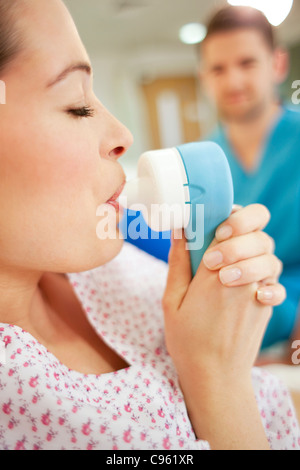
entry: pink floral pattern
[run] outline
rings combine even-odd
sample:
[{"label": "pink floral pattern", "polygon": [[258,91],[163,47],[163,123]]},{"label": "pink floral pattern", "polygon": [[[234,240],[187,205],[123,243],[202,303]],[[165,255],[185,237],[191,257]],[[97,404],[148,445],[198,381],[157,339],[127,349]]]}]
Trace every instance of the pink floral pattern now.
[{"label": "pink floral pattern", "polygon": [[[130,366],[117,372],[100,375],[85,375],[69,369],[60,362],[28,333],[13,325],[0,324],[0,339],[5,348],[5,363],[0,363],[0,450],[51,450],[55,449],[80,450],[114,450],[149,449],[210,450],[209,442],[196,439],[187,412],[173,363],[166,350],[164,342],[161,300],[166,281],[167,268],[164,263],[126,243],[123,250],[113,261],[92,271],[68,274],[69,279],[93,327],[109,346],[125,359]],[[261,370],[253,369],[253,379],[258,405],[267,435],[273,449],[300,449],[299,428],[288,392],[276,378]]]}]

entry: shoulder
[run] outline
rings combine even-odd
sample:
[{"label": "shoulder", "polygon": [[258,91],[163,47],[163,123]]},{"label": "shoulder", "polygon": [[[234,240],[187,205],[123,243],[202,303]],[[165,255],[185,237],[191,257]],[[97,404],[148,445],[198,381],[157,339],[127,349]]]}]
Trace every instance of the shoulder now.
[{"label": "shoulder", "polygon": [[[27,372],[29,373],[28,380],[30,381],[31,377],[32,367],[36,368],[37,371],[40,368],[44,370],[47,365],[50,364],[59,366],[60,364],[58,360],[54,363],[52,356],[43,345],[38,342],[32,335],[15,325],[1,324],[0,322],[0,342],[1,346],[0,365],[0,377],[3,378],[3,374],[6,374],[6,379],[18,381],[19,376],[27,376]],[[49,356],[51,356],[51,361],[49,360]]]},{"label": "shoulder", "polygon": [[287,130],[289,131],[289,137],[293,137],[298,139],[299,141],[300,137],[300,111],[299,111],[295,109],[287,107],[283,109],[283,113],[281,121],[282,125],[283,133]]},{"label": "shoulder", "polygon": [[300,122],[300,109],[293,107],[293,108],[286,106],[288,107],[284,107],[284,116],[291,121],[292,121],[299,124]]},{"label": "shoulder", "polygon": [[[283,108],[283,113],[280,120],[275,128],[275,132],[273,136],[271,150],[277,153],[281,160],[278,163],[278,169],[281,171],[284,166],[287,169],[294,181],[296,176],[298,176],[298,170],[300,170],[299,148],[300,144],[300,112],[289,108]],[[297,182],[300,179],[296,178]]]}]

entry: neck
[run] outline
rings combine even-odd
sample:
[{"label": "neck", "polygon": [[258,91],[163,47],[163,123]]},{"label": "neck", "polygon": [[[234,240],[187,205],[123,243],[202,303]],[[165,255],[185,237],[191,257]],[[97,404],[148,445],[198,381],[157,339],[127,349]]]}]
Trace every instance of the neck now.
[{"label": "neck", "polygon": [[228,133],[232,141],[238,141],[240,140],[250,142],[255,141],[259,141],[263,138],[270,127],[275,118],[279,115],[281,107],[276,103],[272,103],[271,105],[258,115],[251,119],[245,121],[241,120],[231,121],[226,125]]},{"label": "neck", "polygon": [[4,270],[0,274],[0,323],[8,324],[17,326],[29,333],[50,350],[64,344],[68,342],[76,341],[80,338],[88,337],[90,327],[68,280],[64,275],[50,272],[30,274],[24,271],[8,275],[4,278]]},{"label": "neck", "polygon": [[28,272],[22,271],[14,272],[10,269],[9,271],[2,270],[0,274],[0,323],[10,324],[15,325],[30,333],[39,340],[42,336],[41,332],[45,332],[51,336],[52,326],[51,318],[49,316],[49,308],[47,300],[44,295],[40,285],[43,275],[42,273],[34,272]]},{"label": "neck", "polygon": [[279,115],[281,111],[281,107],[278,103],[274,103],[261,113],[251,120],[245,121],[231,121],[225,124],[227,135],[231,145],[234,150],[237,157],[244,165],[247,169],[251,169],[255,165],[258,155],[266,136],[270,129],[274,121]]},{"label": "neck", "polygon": [[12,269],[6,270],[2,269],[0,273],[0,322],[4,323],[17,324],[17,325],[29,318],[36,299],[36,295],[38,290],[38,284],[41,277],[41,273],[32,273],[24,272],[20,270],[16,271]]}]

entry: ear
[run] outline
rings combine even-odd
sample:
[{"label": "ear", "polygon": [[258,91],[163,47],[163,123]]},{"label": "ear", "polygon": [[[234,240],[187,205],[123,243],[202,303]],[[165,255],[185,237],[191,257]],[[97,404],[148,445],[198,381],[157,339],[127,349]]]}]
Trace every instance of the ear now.
[{"label": "ear", "polygon": [[273,63],[274,71],[274,75],[275,83],[279,85],[280,84],[284,82],[287,78],[288,76],[290,63],[289,58],[289,54],[287,50],[281,47],[277,47],[274,52],[274,59]]}]

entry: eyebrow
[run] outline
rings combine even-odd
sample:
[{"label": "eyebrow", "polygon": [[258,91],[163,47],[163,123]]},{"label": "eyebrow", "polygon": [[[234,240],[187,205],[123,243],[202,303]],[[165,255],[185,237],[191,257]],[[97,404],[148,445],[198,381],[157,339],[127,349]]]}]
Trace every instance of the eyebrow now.
[{"label": "eyebrow", "polygon": [[53,87],[55,85],[59,82],[66,78],[69,74],[78,71],[83,71],[90,75],[92,74],[92,69],[91,64],[83,62],[79,62],[81,63],[76,63],[69,66],[65,69],[53,80],[49,83],[48,82],[47,88]]}]

